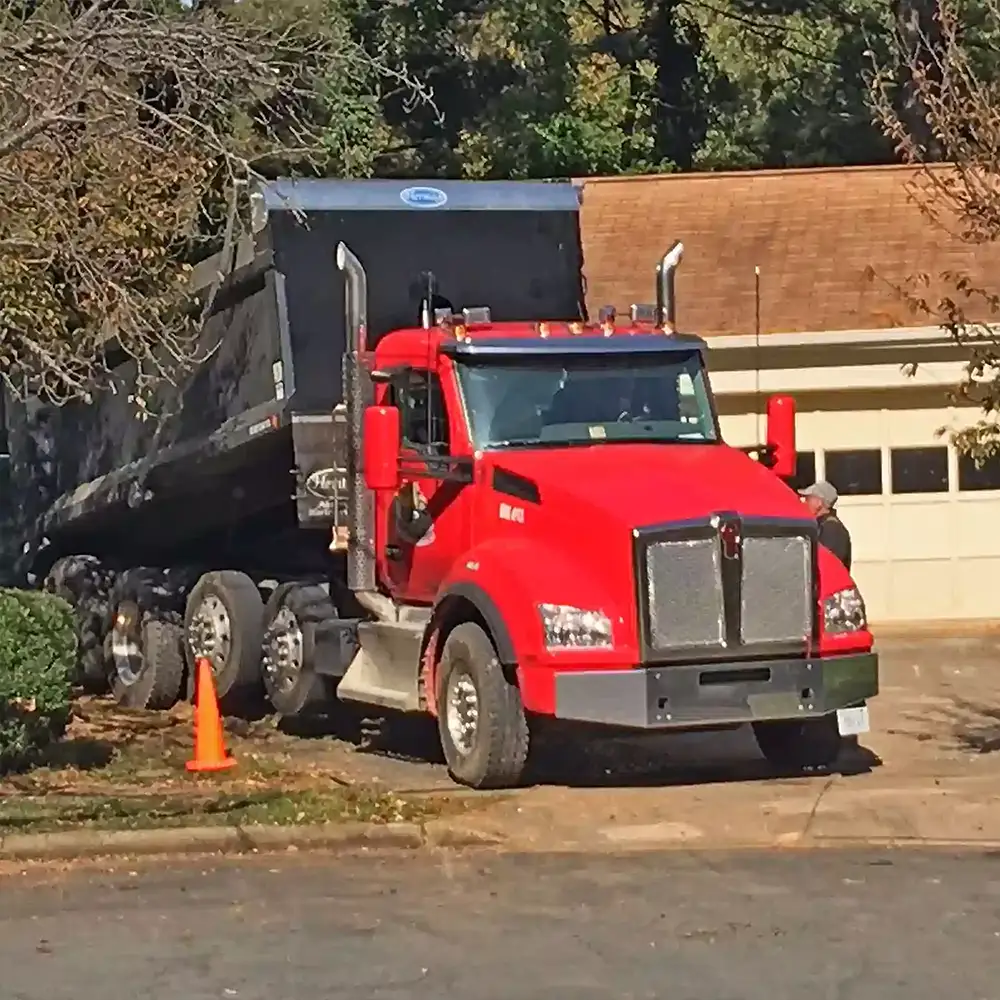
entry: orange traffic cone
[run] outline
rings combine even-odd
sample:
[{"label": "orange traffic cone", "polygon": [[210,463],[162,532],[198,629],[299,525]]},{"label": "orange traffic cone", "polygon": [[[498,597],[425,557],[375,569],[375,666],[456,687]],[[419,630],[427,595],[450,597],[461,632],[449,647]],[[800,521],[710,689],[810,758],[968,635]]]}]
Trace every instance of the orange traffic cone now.
[{"label": "orange traffic cone", "polygon": [[193,772],[209,772],[225,770],[234,766],[237,761],[226,754],[223,730],[210,659],[199,657],[196,662],[197,672],[195,695],[195,741],[193,758],[186,763],[187,770]]}]

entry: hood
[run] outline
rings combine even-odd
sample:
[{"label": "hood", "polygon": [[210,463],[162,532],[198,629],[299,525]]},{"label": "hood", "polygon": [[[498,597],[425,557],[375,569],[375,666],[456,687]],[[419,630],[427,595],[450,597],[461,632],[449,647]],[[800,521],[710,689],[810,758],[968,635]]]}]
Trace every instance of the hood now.
[{"label": "hood", "polygon": [[540,487],[543,505],[548,497],[578,498],[581,505],[602,510],[609,518],[624,521],[631,527],[702,518],[717,512],[736,512],[746,516],[763,516],[805,519],[809,516],[794,492],[766,468],[742,452],[725,445],[637,443],[618,443],[524,451],[513,450],[492,454],[494,464],[531,479]]}]

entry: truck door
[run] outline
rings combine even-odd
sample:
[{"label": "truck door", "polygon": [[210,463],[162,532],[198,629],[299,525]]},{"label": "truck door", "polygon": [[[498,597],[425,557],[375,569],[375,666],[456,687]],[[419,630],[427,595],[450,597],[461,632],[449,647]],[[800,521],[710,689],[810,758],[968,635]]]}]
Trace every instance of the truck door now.
[{"label": "truck door", "polygon": [[410,368],[394,373],[386,401],[399,408],[401,424],[401,486],[395,495],[379,501],[379,539],[386,539],[379,552],[383,576],[393,597],[408,603],[432,603],[440,584],[465,545],[466,528],[463,504],[459,499],[465,487],[449,470],[453,435],[439,375],[432,371]]}]

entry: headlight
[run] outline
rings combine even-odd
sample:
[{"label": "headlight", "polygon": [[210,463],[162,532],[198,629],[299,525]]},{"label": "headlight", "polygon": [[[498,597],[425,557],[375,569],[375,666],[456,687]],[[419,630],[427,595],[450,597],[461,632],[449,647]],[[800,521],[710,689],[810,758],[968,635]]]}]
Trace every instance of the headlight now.
[{"label": "headlight", "polygon": [[540,604],[538,608],[545,636],[546,649],[553,650],[572,648],[607,649],[613,648],[611,620],[600,611],[582,610],[571,606],[552,604]]},{"label": "headlight", "polygon": [[865,605],[860,593],[855,586],[838,591],[823,601],[824,629],[827,634],[845,634],[864,630],[867,626]]}]

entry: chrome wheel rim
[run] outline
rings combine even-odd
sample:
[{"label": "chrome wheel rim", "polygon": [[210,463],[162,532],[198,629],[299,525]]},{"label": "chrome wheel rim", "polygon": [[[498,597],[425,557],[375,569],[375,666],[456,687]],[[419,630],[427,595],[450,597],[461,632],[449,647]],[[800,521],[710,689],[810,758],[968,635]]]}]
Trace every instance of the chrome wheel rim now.
[{"label": "chrome wheel rim", "polygon": [[218,674],[223,665],[228,661],[232,643],[232,630],[229,612],[220,598],[214,594],[206,594],[201,600],[192,617],[188,630],[188,644],[195,659],[206,658],[211,662],[213,673]]},{"label": "chrome wheel rim", "polygon": [[113,667],[122,684],[129,687],[135,684],[142,669],[143,655],[140,632],[141,628],[141,616],[138,606],[131,602],[123,602],[117,609],[110,637],[110,650]]},{"label": "chrome wheel rim", "polygon": [[446,722],[451,741],[456,750],[463,756],[470,754],[474,748],[478,730],[479,708],[478,692],[472,677],[462,671],[454,671],[449,678],[446,695]]},{"label": "chrome wheel rim", "polygon": [[287,607],[282,607],[269,624],[265,633],[262,657],[262,670],[272,691],[286,693],[293,688],[302,672],[304,657],[304,645],[302,629],[295,614]]}]

